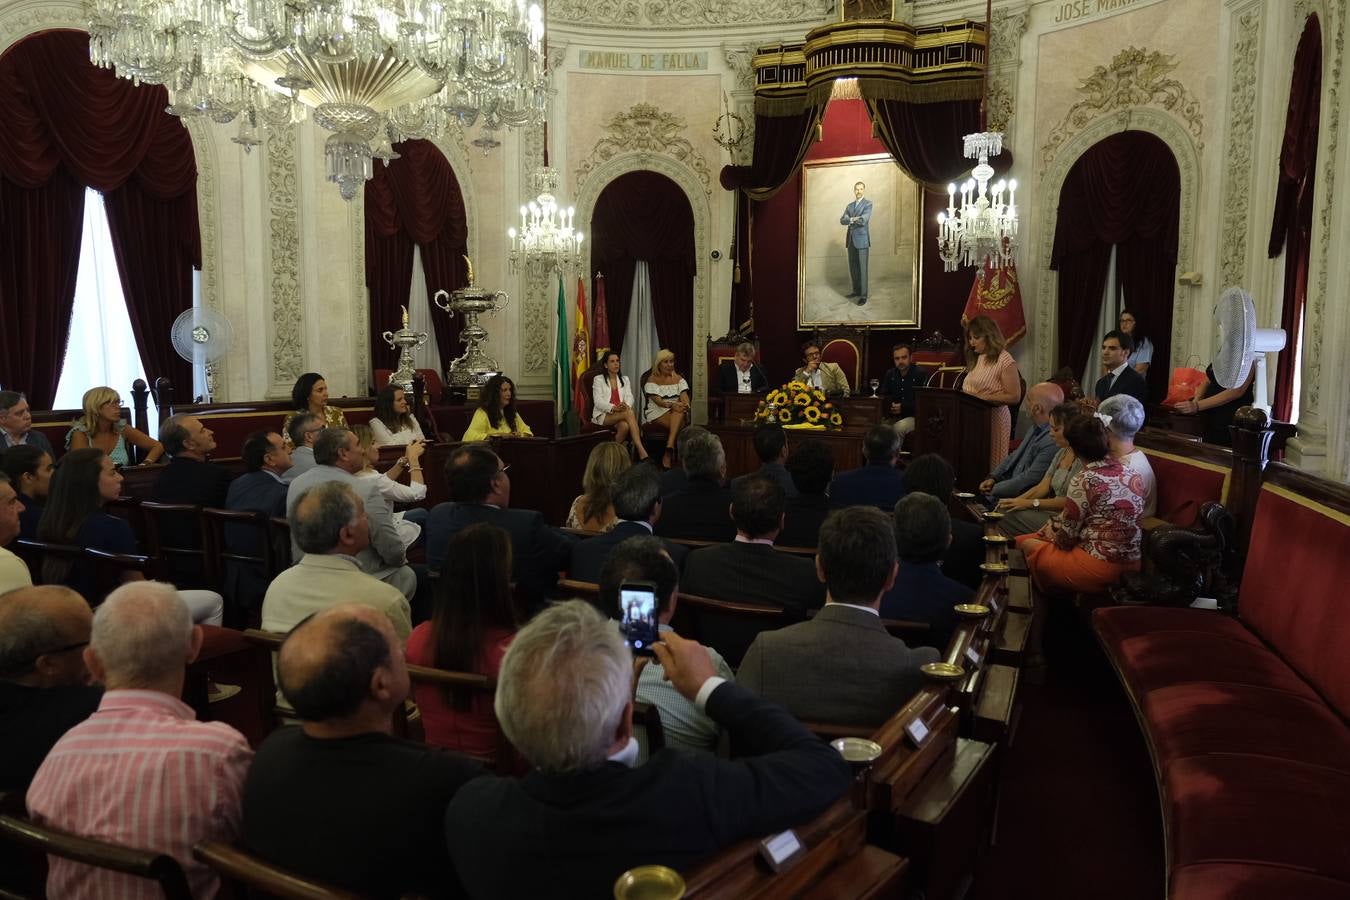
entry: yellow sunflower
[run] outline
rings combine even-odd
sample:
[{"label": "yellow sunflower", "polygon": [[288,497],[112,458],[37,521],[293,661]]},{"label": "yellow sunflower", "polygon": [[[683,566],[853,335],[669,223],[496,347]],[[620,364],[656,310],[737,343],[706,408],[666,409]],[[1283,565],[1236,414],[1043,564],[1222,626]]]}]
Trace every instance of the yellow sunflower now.
[{"label": "yellow sunflower", "polygon": [[836,412],[830,416],[830,424],[837,427],[842,426],[842,415]]},{"label": "yellow sunflower", "polygon": [[786,424],[792,422],[792,413],[790,409],[783,409],[778,412],[778,418],[781,423]]},{"label": "yellow sunflower", "polygon": [[794,393],[800,392],[806,390],[807,386],[803,383],[799,381],[792,381],[787,386],[788,390]]},{"label": "yellow sunflower", "polygon": [[804,407],[810,405],[810,399],[808,395],[804,394],[798,394],[793,401],[794,405]]},{"label": "yellow sunflower", "polygon": [[818,402],[823,402],[827,399],[823,391],[817,389],[812,392],[814,399]]},{"label": "yellow sunflower", "polygon": [[822,411],[814,407],[810,407],[805,410],[805,417],[807,422],[814,424],[822,417]]}]

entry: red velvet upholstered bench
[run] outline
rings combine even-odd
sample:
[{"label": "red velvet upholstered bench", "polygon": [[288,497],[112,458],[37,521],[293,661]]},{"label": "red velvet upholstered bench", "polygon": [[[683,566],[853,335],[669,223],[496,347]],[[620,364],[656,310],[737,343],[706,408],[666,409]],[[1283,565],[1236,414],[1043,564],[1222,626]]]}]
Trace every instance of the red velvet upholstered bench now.
[{"label": "red velvet upholstered bench", "polygon": [[1350,894],[1350,579],[1350,490],[1328,492],[1334,502],[1323,503],[1267,481],[1260,493],[1235,618],[1213,611],[1151,607],[1104,607],[1093,614],[1094,627],[1131,700],[1152,754],[1164,818],[1169,890],[1172,900],[1348,900]]}]

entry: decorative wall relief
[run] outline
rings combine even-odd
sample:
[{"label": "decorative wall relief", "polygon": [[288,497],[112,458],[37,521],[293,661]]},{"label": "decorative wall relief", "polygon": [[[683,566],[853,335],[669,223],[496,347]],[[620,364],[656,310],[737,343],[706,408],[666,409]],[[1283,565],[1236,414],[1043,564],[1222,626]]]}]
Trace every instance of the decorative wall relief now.
[{"label": "decorative wall relief", "polygon": [[[1318,161],[1322,167],[1316,188],[1323,200],[1312,229],[1317,235],[1317,257],[1312,262],[1317,276],[1306,300],[1305,323],[1306,333],[1322,339],[1304,340],[1303,354],[1304,376],[1300,409],[1320,410],[1322,379],[1322,360],[1327,331],[1323,328],[1331,260],[1330,247],[1333,229],[1333,211],[1341,106],[1340,94],[1345,58],[1346,7],[1344,3],[1329,3],[1319,15],[1324,40],[1323,61],[1323,116],[1321,126],[1323,145],[1318,148]],[[1346,409],[1336,411],[1342,420],[1342,427],[1347,427]],[[1299,18],[1295,35],[1301,34],[1303,18]]]},{"label": "decorative wall relief", "polygon": [[[201,258],[201,268],[199,281],[202,306],[224,314],[218,285],[221,266],[221,252],[218,224],[216,173],[217,161],[209,123],[200,118],[183,120],[191,137],[197,169],[197,197]],[[230,395],[230,368],[231,352],[216,362],[218,391],[215,399],[227,399]]]},{"label": "decorative wall relief", "polygon": [[1223,175],[1223,208],[1220,241],[1220,288],[1246,284],[1250,220],[1250,199],[1252,188],[1252,160],[1255,138],[1254,120],[1257,104],[1256,88],[1257,62],[1261,24],[1261,10],[1258,4],[1236,17],[1231,54],[1232,70],[1228,109],[1228,125],[1225,143],[1228,162]]},{"label": "decorative wall relief", "polygon": [[628,153],[647,154],[660,154],[671,157],[690,169],[702,183],[705,193],[710,193],[713,176],[708,163],[683,135],[687,123],[680,117],[661,110],[652,104],[638,103],[626,112],[616,114],[605,127],[604,133],[575,172],[578,187],[585,183],[590,174],[600,166],[619,155]]},{"label": "decorative wall relief", "polygon": [[990,130],[1004,132],[1006,145],[1012,145],[1012,121],[1015,113],[1018,72],[1021,64],[1020,44],[1022,36],[1028,26],[1029,18],[1025,9],[1016,12],[1003,7],[993,13],[990,36],[990,60],[988,82],[987,105],[988,126]]},{"label": "decorative wall relief", "polygon": [[[551,372],[554,355],[551,343],[551,328],[554,315],[551,302],[555,297],[549,297],[549,288],[554,285],[550,277],[526,275],[523,286],[524,295],[521,309],[522,353],[521,365],[525,374],[546,376]],[[544,162],[544,130],[542,126],[525,129],[522,133],[521,174],[520,184],[529,185],[529,173]]]},{"label": "decorative wall relief", "polygon": [[288,396],[296,378],[305,371],[302,294],[299,267],[299,233],[296,159],[295,154],[296,132],[294,128],[275,129],[266,142],[267,164],[270,287],[269,294],[272,329],[271,396]]},{"label": "decorative wall relief", "polygon": [[1116,54],[1109,66],[1098,66],[1077,88],[1082,98],[1071,106],[1064,116],[1052,129],[1041,150],[1042,173],[1057,156],[1062,146],[1095,119],[1108,112],[1135,107],[1159,107],[1174,115],[1183,125],[1198,149],[1203,149],[1203,115],[1200,101],[1180,82],[1168,76],[1178,65],[1170,54],[1130,46]]},{"label": "decorative wall relief", "polygon": [[549,21],[604,27],[623,27],[639,25],[655,28],[678,29],[754,24],[759,25],[779,23],[822,23],[835,7],[831,0],[686,0],[555,0],[548,6]]}]

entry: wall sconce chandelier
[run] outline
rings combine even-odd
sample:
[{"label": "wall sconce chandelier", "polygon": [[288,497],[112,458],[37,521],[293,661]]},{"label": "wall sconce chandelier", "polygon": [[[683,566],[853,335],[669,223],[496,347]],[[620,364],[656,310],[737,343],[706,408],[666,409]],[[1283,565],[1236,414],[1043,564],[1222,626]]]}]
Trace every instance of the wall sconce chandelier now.
[{"label": "wall sconce chandelier", "polygon": [[977,266],[982,273],[988,264],[997,269],[1014,262],[1018,221],[1015,203],[1016,180],[999,181],[990,189],[989,182],[995,172],[988,162],[989,155],[998,155],[1002,150],[1002,134],[998,132],[982,132],[964,136],[964,156],[979,159],[970,179],[960,185],[961,205],[956,207],[956,184],[948,184],[949,203],[946,212],[938,214],[939,233],[938,237],[939,253],[946,272],[955,271],[959,265]]}]

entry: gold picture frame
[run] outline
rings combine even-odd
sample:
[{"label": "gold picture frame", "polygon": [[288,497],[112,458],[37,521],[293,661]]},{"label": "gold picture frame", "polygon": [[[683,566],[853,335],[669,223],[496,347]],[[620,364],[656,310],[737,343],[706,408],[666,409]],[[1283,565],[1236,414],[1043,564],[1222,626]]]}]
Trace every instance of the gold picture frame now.
[{"label": "gold picture frame", "polygon": [[[803,164],[799,211],[798,272],[798,329],[833,326],[920,328],[923,193],[920,185],[903,171],[887,153],[809,161]],[[855,199],[854,184],[864,183],[864,199],[872,202],[867,224],[870,245],[866,254],[866,303],[860,303],[854,292],[848,241],[849,228],[842,220]]]}]

